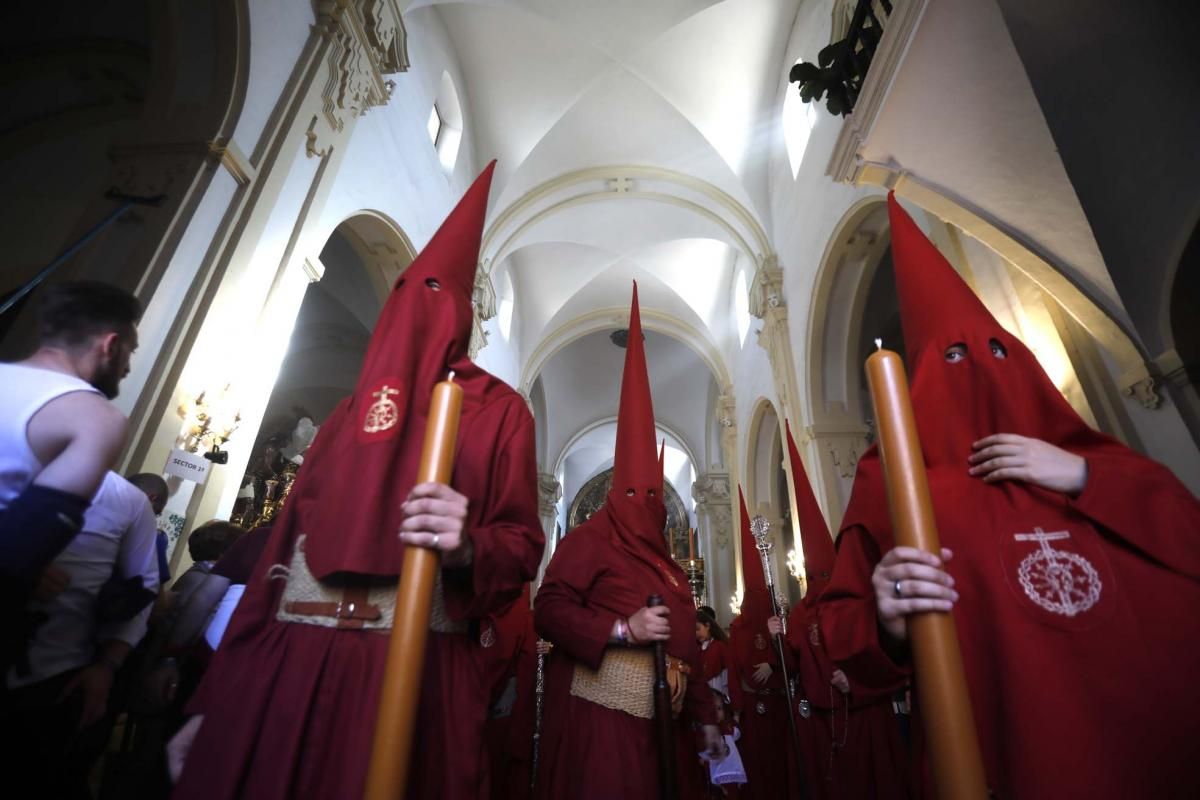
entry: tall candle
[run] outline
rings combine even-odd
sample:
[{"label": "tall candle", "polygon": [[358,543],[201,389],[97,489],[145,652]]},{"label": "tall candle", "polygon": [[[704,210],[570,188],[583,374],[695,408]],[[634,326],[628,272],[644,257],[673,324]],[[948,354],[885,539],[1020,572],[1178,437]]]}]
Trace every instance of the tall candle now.
[{"label": "tall candle", "polygon": [[695,556],[694,549],[695,544],[694,533],[694,529],[689,528],[687,533],[688,539],[688,555],[689,561],[694,560]]},{"label": "tall candle", "polygon": [[[396,598],[395,611],[365,792],[365,800],[394,800],[405,796],[412,748],[412,743],[428,630],[431,599],[440,557],[435,551],[421,547],[406,547]],[[435,482],[447,484],[451,477],[463,396],[462,388],[454,383],[452,371],[447,380],[436,385],[433,392],[421,457],[416,478],[417,483]]]},{"label": "tall candle", "polygon": [[[954,620],[950,613],[928,612],[908,616],[908,627],[915,668],[915,674],[935,785],[939,798],[988,798],[986,784]],[[867,359],[866,370],[874,407],[880,455],[882,461],[895,542],[900,546],[915,547],[941,557],[930,492],[903,363],[896,353],[882,348],[876,339],[878,350]]]}]

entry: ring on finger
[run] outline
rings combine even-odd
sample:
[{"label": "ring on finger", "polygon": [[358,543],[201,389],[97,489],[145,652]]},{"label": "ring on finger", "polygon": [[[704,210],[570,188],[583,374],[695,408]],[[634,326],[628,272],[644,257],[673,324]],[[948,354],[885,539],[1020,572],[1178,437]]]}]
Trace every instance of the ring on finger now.
[{"label": "ring on finger", "polygon": [[893,586],[893,593],[896,598],[903,598],[903,593],[901,587],[901,580],[895,580]]}]

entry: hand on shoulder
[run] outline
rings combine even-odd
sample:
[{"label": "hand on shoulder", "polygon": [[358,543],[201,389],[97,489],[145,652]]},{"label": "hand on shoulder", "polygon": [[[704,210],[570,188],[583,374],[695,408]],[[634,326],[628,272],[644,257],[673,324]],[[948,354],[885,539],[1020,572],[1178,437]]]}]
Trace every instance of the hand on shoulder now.
[{"label": "hand on shoulder", "polygon": [[973,453],[968,457],[969,473],[989,483],[1005,480],[1023,481],[1047,489],[1073,495],[1082,491],[1087,482],[1087,464],[1084,458],[1041,440],[1009,433],[997,433],[973,443]]}]

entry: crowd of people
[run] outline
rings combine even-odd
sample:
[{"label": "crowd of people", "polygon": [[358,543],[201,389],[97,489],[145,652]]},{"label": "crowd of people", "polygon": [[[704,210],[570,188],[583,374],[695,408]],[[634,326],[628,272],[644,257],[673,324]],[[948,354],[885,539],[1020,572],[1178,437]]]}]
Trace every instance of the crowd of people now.
[{"label": "crowd of people", "polygon": [[[219,519],[196,528],[186,541],[193,565],[171,581],[165,535],[155,527],[169,490],[159,475],[114,473],[127,422],[111,404],[136,348],[141,306],[129,293],[98,283],[61,284],[42,293],[40,347],[24,361],[0,366],[0,530],[0,752],[7,780],[51,797],[356,798],[363,796],[403,552],[413,546],[438,553],[407,798],[646,798],[659,796],[661,776],[674,772],[678,799],[932,797],[920,696],[914,694],[908,623],[913,614],[953,612],[988,788],[996,797],[1109,796],[1195,797],[1200,791],[1193,763],[1200,737],[1200,695],[1189,684],[1199,664],[1200,504],[1167,470],[1084,425],[1021,342],[1003,330],[894,200],[889,198],[894,258],[919,436],[944,546],[940,555],[895,545],[878,451],[865,453],[835,547],[789,429],[786,434],[807,576],[804,597],[784,614],[763,572],[741,498],[741,608],[726,633],[712,608],[699,607],[665,540],[664,480],[635,284],[618,411],[612,488],[603,507],[560,542],[539,586],[533,585],[544,546],[538,511],[533,419],[520,395],[470,361],[471,298],[491,175],[490,165],[392,290],[370,343],[356,388],[322,424],[284,507],[269,526],[249,532]],[[417,482],[431,391],[450,370],[465,394],[451,485]],[[671,719],[654,703],[655,650],[663,652]]]}]

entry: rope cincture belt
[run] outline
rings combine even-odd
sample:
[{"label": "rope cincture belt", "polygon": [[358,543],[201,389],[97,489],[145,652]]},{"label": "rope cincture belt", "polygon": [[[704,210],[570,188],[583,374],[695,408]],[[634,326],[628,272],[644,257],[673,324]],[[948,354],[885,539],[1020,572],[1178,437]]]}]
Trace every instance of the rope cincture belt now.
[{"label": "rope cincture belt", "polygon": [[[305,536],[299,536],[289,567],[276,564],[268,572],[268,578],[285,578],[286,584],[276,618],[282,622],[306,624],[349,630],[363,630],[385,633],[392,629],[398,579],[358,576],[331,581],[317,580],[308,567],[304,553]],[[430,610],[430,630],[442,633],[466,633],[467,622],[451,620],[446,612],[440,571],[436,575]]]},{"label": "rope cincture belt", "polygon": [[592,670],[581,664],[575,664],[570,690],[570,694],[601,706],[645,719],[652,719],[654,715],[653,687],[654,683],[654,653],[646,648],[607,648],[605,652],[599,670]]}]

